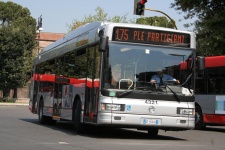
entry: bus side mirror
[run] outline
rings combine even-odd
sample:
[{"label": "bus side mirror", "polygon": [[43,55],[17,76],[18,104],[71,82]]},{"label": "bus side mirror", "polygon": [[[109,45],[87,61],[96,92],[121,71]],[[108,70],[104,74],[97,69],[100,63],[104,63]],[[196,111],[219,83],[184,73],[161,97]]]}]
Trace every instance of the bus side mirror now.
[{"label": "bus side mirror", "polygon": [[108,47],[108,36],[104,36],[104,35],[100,37],[99,46],[99,51],[102,52],[106,52],[106,51]]},{"label": "bus side mirror", "polygon": [[197,64],[196,64],[198,68],[198,70],[203,71],[201,70],[205,70],[205,57],[203,56],[197,56]]}]

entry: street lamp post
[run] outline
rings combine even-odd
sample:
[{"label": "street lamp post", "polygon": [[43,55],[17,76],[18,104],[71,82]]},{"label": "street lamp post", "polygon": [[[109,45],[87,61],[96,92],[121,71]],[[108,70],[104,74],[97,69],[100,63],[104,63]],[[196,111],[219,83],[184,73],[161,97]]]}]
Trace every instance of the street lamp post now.
[{"label": "street lamp post", "polygon": [[145,10],[147,10],[161,13],[168,17],[174,26],[177,31],[177,27],[174,20],[168,15],[165,13],[161,11],[152,9],[150,8],[145,8]]},{"label": "street lamp post", "polygon": [[38,30],[38,54],[39,56],[40,46],[40,30]]},{"label": "street lamp post", "polygon": [[42,14],[38,19],[37,31],[36,31],[38,34],[38,54],[39,56],[40,48],[40,32],[43,30],[42,25]]}]

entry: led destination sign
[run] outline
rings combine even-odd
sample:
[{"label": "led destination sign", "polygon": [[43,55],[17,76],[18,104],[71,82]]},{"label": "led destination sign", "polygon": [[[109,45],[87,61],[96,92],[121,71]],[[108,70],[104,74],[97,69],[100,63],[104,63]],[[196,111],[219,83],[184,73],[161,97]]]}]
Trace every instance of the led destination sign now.
[{"label": "led destination sign", "polygon": [[181,33],[175,32],[166,31],[147,29],[132,28],[120,27],[114,27],[112,40],[115,41],[127,42],[140,43],[148,44],[161,45],[168,45],[178,47],[190,47],[190,35],[185,33]]}]

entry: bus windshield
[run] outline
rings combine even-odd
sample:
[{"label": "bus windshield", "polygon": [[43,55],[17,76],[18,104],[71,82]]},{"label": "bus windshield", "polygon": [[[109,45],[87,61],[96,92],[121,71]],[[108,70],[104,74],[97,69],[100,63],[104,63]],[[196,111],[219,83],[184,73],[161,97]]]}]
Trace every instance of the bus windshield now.
[{"label": "bus windshield", "polygon": [[151,86],[150,82],[153,75],[156,75],[158,71],[163,71],[163,73],[169,75],[175,79],[180,80],[180,83],[185,81],[181,77],[180,71],[180,67],[181,63],[187,60],[194,54],[192,49],[179,48],[167,47],[155,46],[143,45],[139,45],[127,43],[115,43],[111,42],[113,43],[109,43],[109,49],[107,55],[105,58],[106,61],[103,74],[104,78],[103,83],[104,89],[145,89]]}]

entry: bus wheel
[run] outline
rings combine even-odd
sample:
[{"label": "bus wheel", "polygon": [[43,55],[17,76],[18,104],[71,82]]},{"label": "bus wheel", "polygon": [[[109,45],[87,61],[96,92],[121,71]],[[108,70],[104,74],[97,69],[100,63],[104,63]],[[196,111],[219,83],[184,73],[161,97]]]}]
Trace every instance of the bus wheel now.
[{"label": "bus wheel", "polygon": [[148,135],[151,137],[157,136],[158,134],[159,129],[155,128],[152,128],[148,129]]},{"label": "bus wheel", "polygon": [[195,111],[196,111],[195,114],[195,129],[197,130],[206,128],[205,127],[205,126],[203,122],[203,117],[201,109],[199,106],[196,106]]},{"label": "bus wheel", "polygon": [[40,100],[39,104],[38,115],[38,119],[40,124],[45,124],[47,119],[46,116],[43,115],[43,109],[44,105],[43,107],[44,103],[43,105],[43,100]]},{"label": "bus wheel", "polygon": [[83,131],[83,127],[84,129],[83,125],[80,120],[81,120],[81,101],[79,100],[77,100],[76,108],[73,110],[73,120],[74,126],[76,129],[77,133],[82,133]]}]

